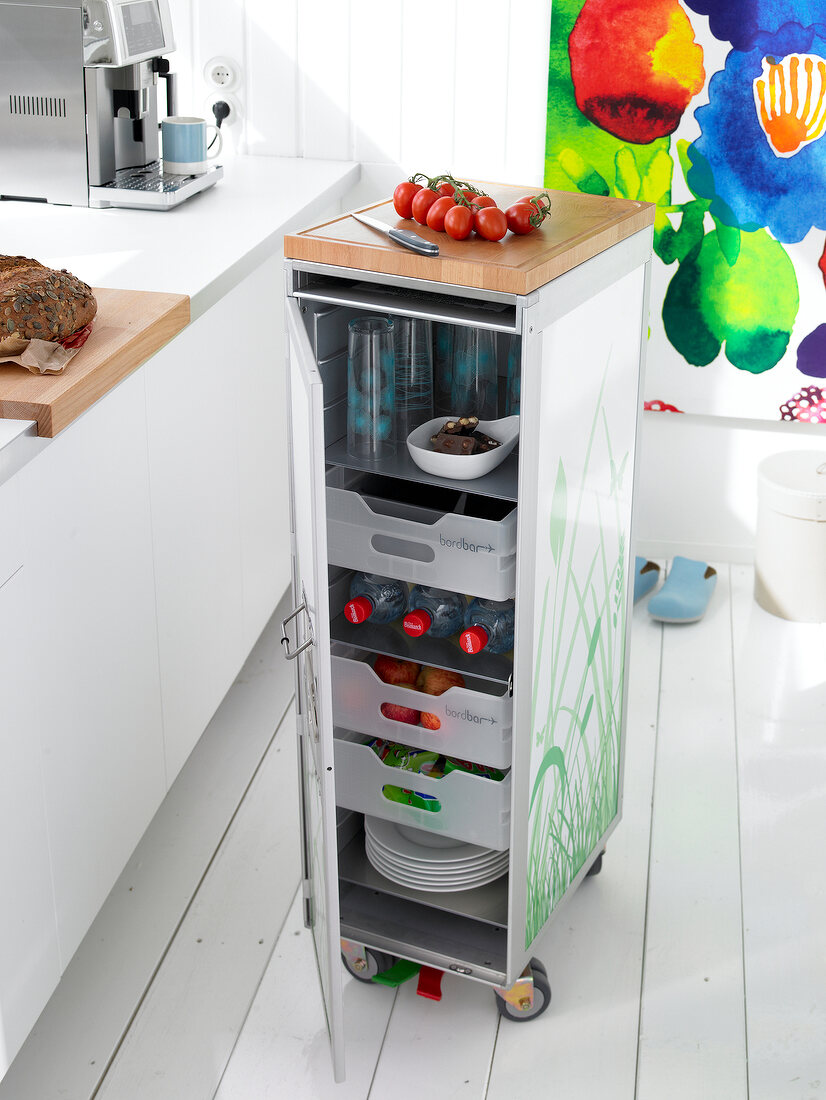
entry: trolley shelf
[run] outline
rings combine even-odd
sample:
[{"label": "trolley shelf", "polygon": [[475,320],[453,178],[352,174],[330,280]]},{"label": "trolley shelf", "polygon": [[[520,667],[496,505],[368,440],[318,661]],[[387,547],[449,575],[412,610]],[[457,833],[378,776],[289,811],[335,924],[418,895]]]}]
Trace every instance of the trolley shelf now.
[{"label": "trolley shelf", "polygon": [[514,662],[511,655],[490,654],[483,651],[474,655],[465,653],[452,639],[434,639],[427,636],[416,638],[410,637],[394,625],[375,625],[370,623],[352,624],[339,612],[330,624],[331,640],[375,654],[381,653],[406,660],[448,669],[469,676],[509,685]]},{"label": "trolley shelf", "polygon": [[325,459],[328,464],[416,482],[449,488],[513,501],[517,501],[518,475],[518,449],[508,456],[500,466],[484,476],[470,480],[452,479],[429,474],[419,468],[411,459],[405,444],[401,445],[394,456],[384,459],[379,463],[369,460],[361,460],[348,455],[346,437],[337,440],[326,448]]},{"label": "trolley shelf", "polygon": [[340,928],[342,937],[389,953],[445,970],[455,969],[457,965],[464,967],[469,976],[499,986],[506,983],[506,958],[507,928],[419,904],[416,900],[397,897],[341,880],[340,885]]},{"label": "trolley shelf", "polygon": [[392,896],[417,902],[428,907],[497,926],[507,925],[508,905],[508,878],[507,874],[489,884],[472,889],[447,893],[441,893],[418,890],[394,882],[382,875],[370,864],[365,853],[365,837],[362,829],[339,854],[339,876],[341,880]]}]

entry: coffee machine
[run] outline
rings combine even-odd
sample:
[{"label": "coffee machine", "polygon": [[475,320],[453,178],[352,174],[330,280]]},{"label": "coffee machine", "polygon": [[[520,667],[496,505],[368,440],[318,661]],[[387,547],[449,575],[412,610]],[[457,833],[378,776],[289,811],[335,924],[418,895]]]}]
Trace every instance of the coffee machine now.
[{"label": "coffee machine", "polygon": [[0,198],[97,207],[111,206],[167,210],[214,183],[224,174],[220,165],[194,176],[165,176],[160,155],[158,97],[161,80],[165,83],[166,115],[175,114],[175,84],[164,54],[175,50],[168,0],[0,0]]}]

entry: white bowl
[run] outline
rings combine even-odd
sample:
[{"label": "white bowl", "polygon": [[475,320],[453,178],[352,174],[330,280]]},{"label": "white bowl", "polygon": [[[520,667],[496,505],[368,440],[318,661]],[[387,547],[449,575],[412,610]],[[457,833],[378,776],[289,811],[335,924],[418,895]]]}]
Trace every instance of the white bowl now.
[{"label": "white bowl", "polygon": [[438,452],[432,449],[430,441],[446,421],[457,417],[443,416],[432,419],[413,430],[407,438],[407,446],[413,462],[425,472],[439,476],[460,480],[468,480],[480,477],[490,472],[501,464],[512,451],[519,438],[519,415],[514,415],[496,420],[479,422],[478,430],[500,442],[500,446],[489,451],[466,455],[455,455]]}]

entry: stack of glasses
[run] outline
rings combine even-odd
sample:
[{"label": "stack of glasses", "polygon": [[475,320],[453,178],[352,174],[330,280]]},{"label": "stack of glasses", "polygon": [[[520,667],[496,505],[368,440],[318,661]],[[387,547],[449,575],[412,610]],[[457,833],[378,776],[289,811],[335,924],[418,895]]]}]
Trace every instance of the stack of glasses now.
[{"label": "stack of glasses", "polygon": [[521,340],[517,335],[509,338],[506,385],[500,414],[498,389],[497,334],[491,330],[437,323],[422,318],[399,317],[391,318],[357,318],[350,321],[348,339],[347,451],[353,457],[370,461],[390,457],[415,428],[437,415],[474,415],[484,422],[519,413]]}]

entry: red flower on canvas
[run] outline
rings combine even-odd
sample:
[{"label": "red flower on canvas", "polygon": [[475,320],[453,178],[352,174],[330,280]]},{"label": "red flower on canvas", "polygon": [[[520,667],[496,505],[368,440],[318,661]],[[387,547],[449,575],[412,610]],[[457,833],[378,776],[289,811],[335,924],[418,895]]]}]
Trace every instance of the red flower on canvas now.
[{"label": "red flower on canvas", "polygon": [[644,144],[673,133],[692,97],[702,89],[705,79],[702,48],[694,41],[694,31],[687,16],[676,0],[586,0],[569,37],[568,48],[577,106],[590,121],[623,141]]}]

